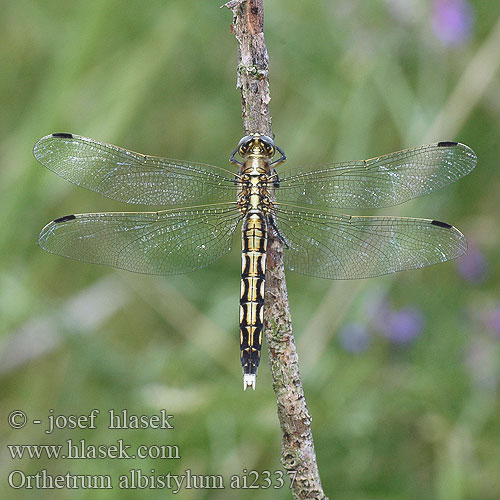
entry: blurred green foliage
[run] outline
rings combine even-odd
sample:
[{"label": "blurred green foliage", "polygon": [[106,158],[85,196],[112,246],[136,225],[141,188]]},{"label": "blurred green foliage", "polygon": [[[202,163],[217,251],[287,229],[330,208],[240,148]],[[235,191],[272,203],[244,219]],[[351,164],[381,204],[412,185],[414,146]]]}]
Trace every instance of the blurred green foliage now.
[{"label": "blurred green foliage", "polygon": [[[2,393],[2,482],[12,471],[120,475],[134,468],[158,473],[235,474],[244,470],[280,470],[280,432],[265,353],[254,392],[242,392],[238,345],[239,241],[228,255],[204,271],[168,278],[141,276],[45,254],[35,245],[39,230],[48,221],[66,213],[131,209],[65,182],[37,164],[30,154],[36,139],[51,132],[69,131],[142,152],[227,166],[227,158],[241,136],[240,97],[235,88],[236,45],[229,29],[232,14],[213,1],[167,0],[104,0],[84,2],[22,0],[2,3],[0,59],[0,95],[3,119],[0,123],[0,313]],[[479,156],[477,170],[444,191],[383,213],[443,219],[459,227],[470,240],[469,260],[360,282],[330,282],[288,273],[289,296],[324,490],[333,499],[499,500],[500,496],[500,356],[499,177],[500,87],[498,79],[500,3],[493,1],[454,2],[471,7],[461,39],[445,40],[436,10],[447,2],[417,0],[335,1],[274,0],[266,2],[266,39],[270,57],[273,129],[292,165],[369,157],[425,142],[456,139],[471,146]],[[10,460],[5,443],[60,443],[69,438],[93,443],[176,444],[180,449],[180,460]],[[18,431],[7,427],[6,414],[22,408],[30,418],[45,418],[51,408],[62,414],[82,414],[98,407],[103,415],[98,429],[91,431],[59,430],[48,436],[35,424]],[[156,413],[162,408],[175,415],[174,430],[109,431],[103,417],[109,408],[140,414]],[[181,490],[180,499],[291,498],[290,490],[230,490]],[[411,339],[401,343],[383,328],[386,311],[417,311],[420,322]],[[10,498],[89,499],[88,490],[12,490],[2,486]],[[121,490],[91,491],[94,499],[167,498],[165,490]],[[366,336],[361,343],[348,337],[352,323]]]}]

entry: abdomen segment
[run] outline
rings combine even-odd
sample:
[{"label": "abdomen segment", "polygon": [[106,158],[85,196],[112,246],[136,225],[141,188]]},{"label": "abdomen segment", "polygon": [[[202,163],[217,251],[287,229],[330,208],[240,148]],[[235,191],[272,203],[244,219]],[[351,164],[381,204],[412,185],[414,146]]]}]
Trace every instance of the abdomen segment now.
[{"label": "abdomen segment", "polygon": [[242,230],[242,267],[240,305],[240,337],[241,361],[243,369],[244,389],[248,386],[255,388],[255,382],[262,344],[265,274],[267,242],[267,221],[261,213],[251,213],[245,217]]}]

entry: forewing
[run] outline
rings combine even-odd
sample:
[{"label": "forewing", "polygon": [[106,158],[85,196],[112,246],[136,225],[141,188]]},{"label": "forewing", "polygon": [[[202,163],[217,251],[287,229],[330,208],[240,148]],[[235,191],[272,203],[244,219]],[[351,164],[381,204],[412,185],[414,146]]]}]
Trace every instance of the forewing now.
[{"label": "forewing", "polygon": [[396,205],[439,189],[457,180],[467,174],[475,167],[477,160],[475,153],[468,146],[453,142],[442,142],[404,150],[364,161],[328,164],[319,169],[297,173],[281,174],[280,186],[276,191],[276,199],[280,202],[302,205],[313,205],[318,207],[359,209],[378,208]]},{"label": "forewing", "polygon": [[119,213],[100,213],[72,215],[59,218],[45,226],[39,237],[39,244],[46,251],[67,257],[92,263],[108,265],[134,272],[148,274],[179,274],[203,268],[230,250],[234,232],[241,216],[234,204],[222,206],[196,207],[155,212]]},{"label": "forewing", "polygon": [[111,199],[133,204],[162,205],[204,204],[219,202],[229,202],[236,199],[236,191],[233,172],[215,166],[144,155],[91,139],[71,134],[53,134],[42,138],[34,145],[34,156],[42,164],[65,179],[77,185],[94,191]]},{"label": "forewing", "polygon": [[343,215],[334,215],[317,211],[288,208],[282,207],[277,214],[278,229],[285,243],[284,259],[286,267],[300,273],[323,278],[336,279],[355,279],[372,277],[400,271],[414,269],[454,259],[465,253],[467,246],[465,238],[455,227],[440,221],[425,219],[388,217],[358,217]]}]

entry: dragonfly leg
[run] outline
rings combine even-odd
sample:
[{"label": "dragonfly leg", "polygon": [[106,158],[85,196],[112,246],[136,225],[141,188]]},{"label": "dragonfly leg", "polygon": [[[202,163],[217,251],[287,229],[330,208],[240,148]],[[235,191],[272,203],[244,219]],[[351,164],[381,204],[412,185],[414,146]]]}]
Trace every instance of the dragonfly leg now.
[{"label": "dragonfly leg", "polygon": [[287,241],[284,236],[280,231],[277,225],[275,215],[273,214],[269,214],[268,221],[269,219],[269,224],[273,229],[275,234],[284,246],[286,248],[290,248],[290,244]]},{"label": "dragonfly leg", "polygon": [[240,166],[244,166],[242,165],[244,164],[234,158],[236,157],[235,156],[238,151],[238,146],[231,154],[229,160],[232,163]]},{"label": "dragonfly leg", "polygon": [[274,161],[269,165],[273,166],[276,166],[280,164],[285,162],[287,158],[284,152],[279,146],[275,146],[275,147],[281,155],[281,157]]},{"label": "dragonfly leg", "polygon": [[280,179],[277,171],[274,167],[272,171],[271,172],[271,176],[269,177],[273,178],[273,184],[274,188],[279,188],[280,186]]}]

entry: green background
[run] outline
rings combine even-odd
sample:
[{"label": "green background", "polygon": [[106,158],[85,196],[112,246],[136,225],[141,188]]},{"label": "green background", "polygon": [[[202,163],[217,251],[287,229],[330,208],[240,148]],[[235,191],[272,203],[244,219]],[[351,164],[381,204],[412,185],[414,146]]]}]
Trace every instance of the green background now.
[{"label": "green background", "polygon": [[[146,153],[228,166],[227,158],[242,135],[240,97],[235,87],[236,43],[230,32],[231,13],[214,1],[96,0],[85,2],[19,0],[1,3],[0,86],[0,271],[1,477],[9,498],[92,499],[170,498],[165,490],[6,490],[5,480],[10,470],[111,474],[114,479],[134,468],[158,473],[222,474],[226,478],[244,470],[280,470],[280,431],[265,351],[255,392],[242,391],[238,343],[239,241],[231,252],[207,269],[183,276],[149,277],[73,261],[42,252],[36,244],[38,232],[50,220],[69,213],[130,209],[64,181],[35,162],[30,151],[38,138],[52,132],[73,132]],[[443,191],[381,213],[442,219],[455,225],[468,237],[479,270],[475,279],[465,279],[455,262],[371,280],[332,282],[288,273],[288,289],[296,339],[324,489],[331,499],[499,500],[500,496],[500,332],[499,206],[500,56],[500,2],[484,0],[470,1],[473,24],[469,38],[454,46],[441,42],[432,24],[433,3],[421,0],[333,1],[274,0],[266,2],[266,40],[270,58],[271,110],[276,141],[287,153],[289,166],[370,157],[427,142],[454,139],[472,146],[479,158],[476,171]],[[176,444],[180,450],[180,460],[11,460],[5,444],[56,443],[84,438],[94,444],[110,444],[121,438],[132,444]],[[44,421],[51,408],[58,414],[85,414],[95,407],[102,411],[98,430],[59,430],[48,436],[36,424],[17,431],[7,426],[7,414],[16,408]],[[164,408],[174,416],[175,430],[110,431],[105,426],[107,408],[151,415]],[[382,308],[394,311],[417,310],[425,326],[410,343],[395,342],[383,334]],[[182,490],[178,498],[291,498],[290,490]],[[342,331],[352,323],[366,327],[369,344],[350,350],[342,340]]]}]

